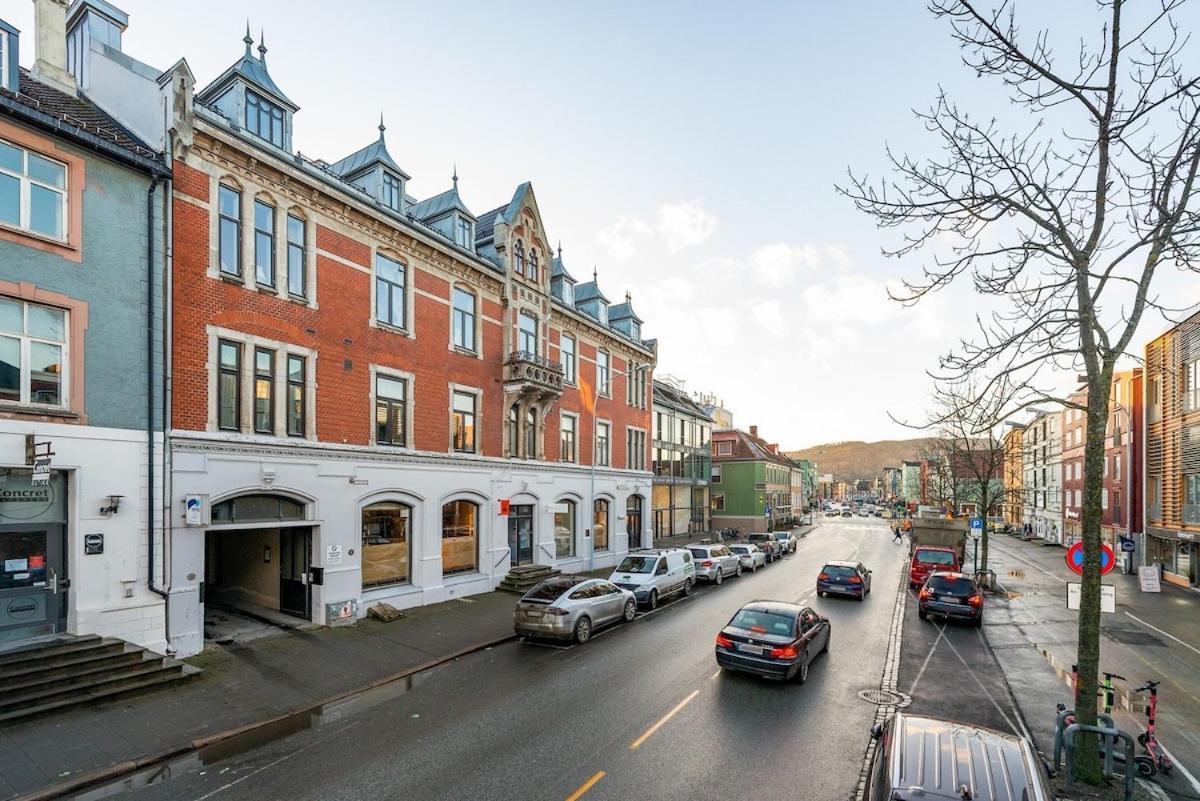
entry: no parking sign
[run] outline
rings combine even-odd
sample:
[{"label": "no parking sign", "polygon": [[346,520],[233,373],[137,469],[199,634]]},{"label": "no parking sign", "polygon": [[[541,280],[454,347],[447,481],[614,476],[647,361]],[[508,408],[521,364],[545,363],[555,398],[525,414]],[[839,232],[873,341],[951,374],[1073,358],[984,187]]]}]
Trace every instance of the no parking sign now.
[{"label": "no parking sign", "polygon": [[[1065,557],[1068,568],[1073,572],[1081,575],[1083,571],[1084,551],[1083,541],[1073,544],[1067,551]],[[1105,543],[1101,543],[1101,556],[1100,565],[1102,574],[1107,574],[1115,568],[1115,555],[1112,547]]]}]

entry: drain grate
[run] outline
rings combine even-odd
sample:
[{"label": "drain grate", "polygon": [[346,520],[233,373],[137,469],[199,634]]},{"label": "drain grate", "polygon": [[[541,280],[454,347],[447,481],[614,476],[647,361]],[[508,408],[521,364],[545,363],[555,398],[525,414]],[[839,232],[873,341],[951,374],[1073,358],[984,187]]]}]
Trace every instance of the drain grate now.
[{"label": "drain grate", "polygon": [[911,697],[903,693],[888,690],[872,689],[859,691],[857,694],[859,698],[873,704],[880,706],[888,706],[900,708],[908,706],[911,702]]}]

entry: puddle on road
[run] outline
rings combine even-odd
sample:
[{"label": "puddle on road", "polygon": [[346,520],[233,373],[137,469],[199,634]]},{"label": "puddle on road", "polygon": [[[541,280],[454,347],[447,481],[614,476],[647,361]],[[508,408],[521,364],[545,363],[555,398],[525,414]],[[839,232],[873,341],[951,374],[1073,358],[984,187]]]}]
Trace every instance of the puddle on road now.
[{"label": "puddle on road", "polygon": [[353,713],[360,713],[403,696],[430,677],[438,668],[434,667],[318,707],[293,714],[213,744],[140,770],[110,782],[97,785],[63,797],[75,801],[97,801],[182,776],[197,769],[212,766],[249,751],[305,731],[318,729],[336,722]]}]

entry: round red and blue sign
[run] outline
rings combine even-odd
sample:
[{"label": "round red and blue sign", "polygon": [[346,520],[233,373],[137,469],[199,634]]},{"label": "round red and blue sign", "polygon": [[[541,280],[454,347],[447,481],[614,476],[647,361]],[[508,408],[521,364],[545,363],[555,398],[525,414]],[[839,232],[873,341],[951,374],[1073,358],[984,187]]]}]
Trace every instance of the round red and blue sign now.
[{"label": "round red and blue sign", "polygon": [[[1078,541],[1068,548],[1065,557],[1068,568],[1073,572],[1081,575],[1083,571],[1084,552],[1083,541]],[[1102,542],[1101,547],[1101,575],[1110,573],[1115,568],[1115,555],[1112,547]]]}]

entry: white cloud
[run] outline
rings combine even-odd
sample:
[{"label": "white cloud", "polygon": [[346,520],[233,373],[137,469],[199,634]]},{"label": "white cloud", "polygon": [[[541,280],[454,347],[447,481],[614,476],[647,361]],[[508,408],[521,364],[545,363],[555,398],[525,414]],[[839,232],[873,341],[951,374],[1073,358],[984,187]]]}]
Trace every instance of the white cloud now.
[{"label": "white cloud", "polygon": [[650,227],[640,220],[623,215],[619,215],[616,221],[610,225],[600,229],[597,235],[597,240],[607,251],[611,257],[619,261],[627,261],[637,256],[639,252],[639,242],[652,232]]},{"label": "white cloud", "polygon": [[760,247],[750,259],[750,267],[756,278],[763,284],[769,287],[778,288],[790,283],[799,273],[814,270],[821,262],[821,250],[811,245],[792,245],[781,241]]},{"label": "white cloud", "polygon": [[660,207],[656,227],[671,252],[677,252],[685,248],[701,244],[709,239],[717,228],[717,218],[703,209],[698,199],[674,204],[667,204]]}]

